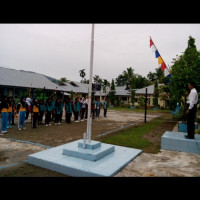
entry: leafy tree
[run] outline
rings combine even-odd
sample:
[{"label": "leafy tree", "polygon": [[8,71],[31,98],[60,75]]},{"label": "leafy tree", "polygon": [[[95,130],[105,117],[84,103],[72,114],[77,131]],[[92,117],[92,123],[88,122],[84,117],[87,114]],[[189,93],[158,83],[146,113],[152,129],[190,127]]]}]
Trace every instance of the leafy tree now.
[{"label": "leafy tree", "polygon": [[155,68],[155,71],[157,72],[151,73],[153,72],[149,72],[147,76],[148,80],[152,82],[152,83],[156,83],[154,82],[157,81],[160,83],[164,83],[167,84],[168,80],[164,75],[164,71],[161,70],[161,67],[157,67],[159,68]]},{"label": "leafy tree", "polygon": [[65,83],[69,82],[69,79],[68,81],[66,77],[63,77],[59,79],[57,83],[57,84],[61,85],[65,85]]},{"label": "leafy tree", "polygon": [[71,90],[70,93],[70,99],[74,100],[74,94],[76,93]]},{"label": "leafy tree", "polygon": [[106,87],[109,86],[110,86],[110,82],[106,79],[103,79],[102,86],[103,84],[103,92],[106,93]]},{"label": "leafy tree", "polygon": [[88,81],[85,77],[82,81],[81,79],[81,83],[89,84],[89,79]]},{"label": "leafy tree", "polygon": [[142,95],[142,97],[139,97],[138,102],[138,103],[140,107],[144,107],[145,105],[145,99]]},{"label": "leafy tree", "polygon": [[133,76],[131,80],[131,87],[130,85],[131,93],[131,102],[134,106],[135,98],[135,90],[133,89],[136,89],[135,84],[135,77]]},{"label": "leafy tree", "polygon": [[96,75],[92,78],[94,79],[94,83],[97,83],[102,85],[102,81],[103,82],[101,78],[100,79],[99,75]]},{"label": "leafy tree", "polygon": [[86,76],[85,69],[81,69],[83,70],[79,70],[80,77],[82,78],[82,82],[85,76]]},{"label": "leafy tree", "polygon": [[122,86],[126,85],[127,81],[130,83],[131,81],[132,76],[134,75],[134,69],[131,67],[127,68],[127,69],[123,71],[123,73],[119,75],[116,79],[116,85],[118,86]]},{"label": "leafy tree", "polygon": [[[200,53],[197,49],[195,44],[195,40],[193,37],[189,36],[188,45],[186,49],[183,53],[184,54],[180,56],[175,59],[173,59],[173,65],[171,68],[171,78],[169,87],[170,91],[171,110],[175,108],[177,102],[181,103],[182,96],[185,96],[185,92],[188,85],[188,84],[191,80],[195,82],[198,87],[200,84]],[[196,89],[199,91],[199,88]]]},{"label": "leafy tree", "polygon": [[111,86],[111,90],[109,94],[109,100],[113,106],[115,103],[115,92],[116,94],[115,89],[115,84],[114,79],[112,79]]}]

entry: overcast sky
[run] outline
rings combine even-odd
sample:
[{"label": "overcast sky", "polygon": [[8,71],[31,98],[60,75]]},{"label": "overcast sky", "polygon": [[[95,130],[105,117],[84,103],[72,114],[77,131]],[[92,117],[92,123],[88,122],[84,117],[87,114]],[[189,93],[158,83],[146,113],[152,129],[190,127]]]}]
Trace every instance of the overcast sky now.
[{"label": "overcast sky", "polygon": [[[14,69],[32,71],[59,79],[65,77],[72,81],[80,81],[79,70],[86,69],[86,78],[89,79],[91,35],[92,24],[0,24],[0,66]],[[94,57],[93,76],[98,75],[103,79],[110,81],[114,79],[128,67],[133,67],[135,73],[146,77],[150,71],[155,72],[155,68],[159,67],[158,60],[151,50],[149,44],[149,36],[151,36],[154,43],[163,59],[169,68],[172,64],[173,58],[182,54],[187,47],[187,43],[190,35],[195,38],[197,49],[200,50],[200,24],[95,24],[94,41]]]}]

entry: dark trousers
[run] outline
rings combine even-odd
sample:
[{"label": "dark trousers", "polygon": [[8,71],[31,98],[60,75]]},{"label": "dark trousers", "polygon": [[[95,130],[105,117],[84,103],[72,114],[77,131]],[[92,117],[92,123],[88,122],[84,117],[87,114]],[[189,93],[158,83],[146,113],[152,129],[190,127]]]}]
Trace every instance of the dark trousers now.
[{"label": "dark trousers", "polygon": [[197,105],[194,105],[194,106],[187,115],[187,125],[188,133],[188,137],[194,138],[195,128],[195,121],[197,109]]},{"label": "dark trousers", "polygon": [[81,120],[84,118],[85,108],[82,108],[81,111]]},{"label": "dark trousers", "polygon": [[51,111],[47,111],[47,114],[45,116],[45,124],[49,124],[51,121]]},{"label": "dark trousers", "polygon": [[107,109],[104,109],[104,117],[106,117],[107,111]]},{"label": "dark trousers", "polygon": [[38,123],[41,124],[42,124],[43,114],[44,116],[44,111],[40,111],[40,115],[38,117]]},{"label": "dark trousers", "polygon": [[14,121],[15,115],[14,111],[13,113],[12,111],[12,125],[15,125]]},{"label": "dark trousers", "polygon": [[28,120],[29,115],[29,111],[26,111],[26,115],[25,120]]},{"label": "dark trousers", "polygon": [[96,109],[96,117],[98,117],[99,119],[100,113],[100,109]]},{"label": "dark trousers", "polygon": [[33,113],[32,122],[32,128],[35,128],[36,127],[36,123],[38,120],[38,112],[34,112],[36,113]]},{"label": "dark trousers", "polygon": [[55,123],[61,122],[61,113],[59,114],[55,114]]},{"label": "dark trousers", "polygon": [[77,121],[78,120],[79,112],[75,111],[74,112],[74,117],[75,119],[73,120]]},{"label": "dark trousers", "polygon": [[87,119],[88,115],[88,109],[85,109],[85,119]]},{"label": "dark trousers", "polygon": [[71,123],[71,115],[73,115],[69,112],[66,112],[66,121],[67,123]]}]

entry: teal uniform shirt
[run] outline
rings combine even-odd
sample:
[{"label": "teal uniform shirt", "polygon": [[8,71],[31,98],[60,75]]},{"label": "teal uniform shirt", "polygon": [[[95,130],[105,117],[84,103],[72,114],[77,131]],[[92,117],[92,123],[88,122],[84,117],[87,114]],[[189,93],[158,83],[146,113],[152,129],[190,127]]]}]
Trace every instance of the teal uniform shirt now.
[{"label": "teal uniform shirt", "polygon": [[72,104],[70,103],[66,103],[65,106],[66,112],[68,112],[72,113]]},{"label": "teal uniform shirt", "polygon": [[107,109],[108,105],[108,103],[106,102],[104,102],[104,109]]},{"label": "teal uniform shirt", "polygon": [[74,110],[77,112],[81,111],[80,110],[80,103],[78,102],[76,102],[74,106]]}]

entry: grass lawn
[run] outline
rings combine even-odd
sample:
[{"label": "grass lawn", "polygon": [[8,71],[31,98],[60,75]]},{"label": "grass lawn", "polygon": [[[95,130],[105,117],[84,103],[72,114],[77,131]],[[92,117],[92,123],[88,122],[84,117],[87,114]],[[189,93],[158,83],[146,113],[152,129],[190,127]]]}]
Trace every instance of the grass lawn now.
[{"label": "grass lawn", "polygon": [[[147,152],[157,153],[160,149],[160,142],[159,145],[152,143],[149,139],[148,141],[148,137],[145,138],[144,136],[150,132],[158,128],[166,123],[164,119],[160,118],[156,118],[148,122],[143,124],[139,126],[137,126],[124,130],[105,136],[101,139],[100,138],[101,142],[106,143],[122,146],[128,147],[145,150]],[[156,137],[159,137],[159,142],[161,137],[161,135],[160,134]],[[155,138],[156,136],[156,134],[154,132]]]}]

